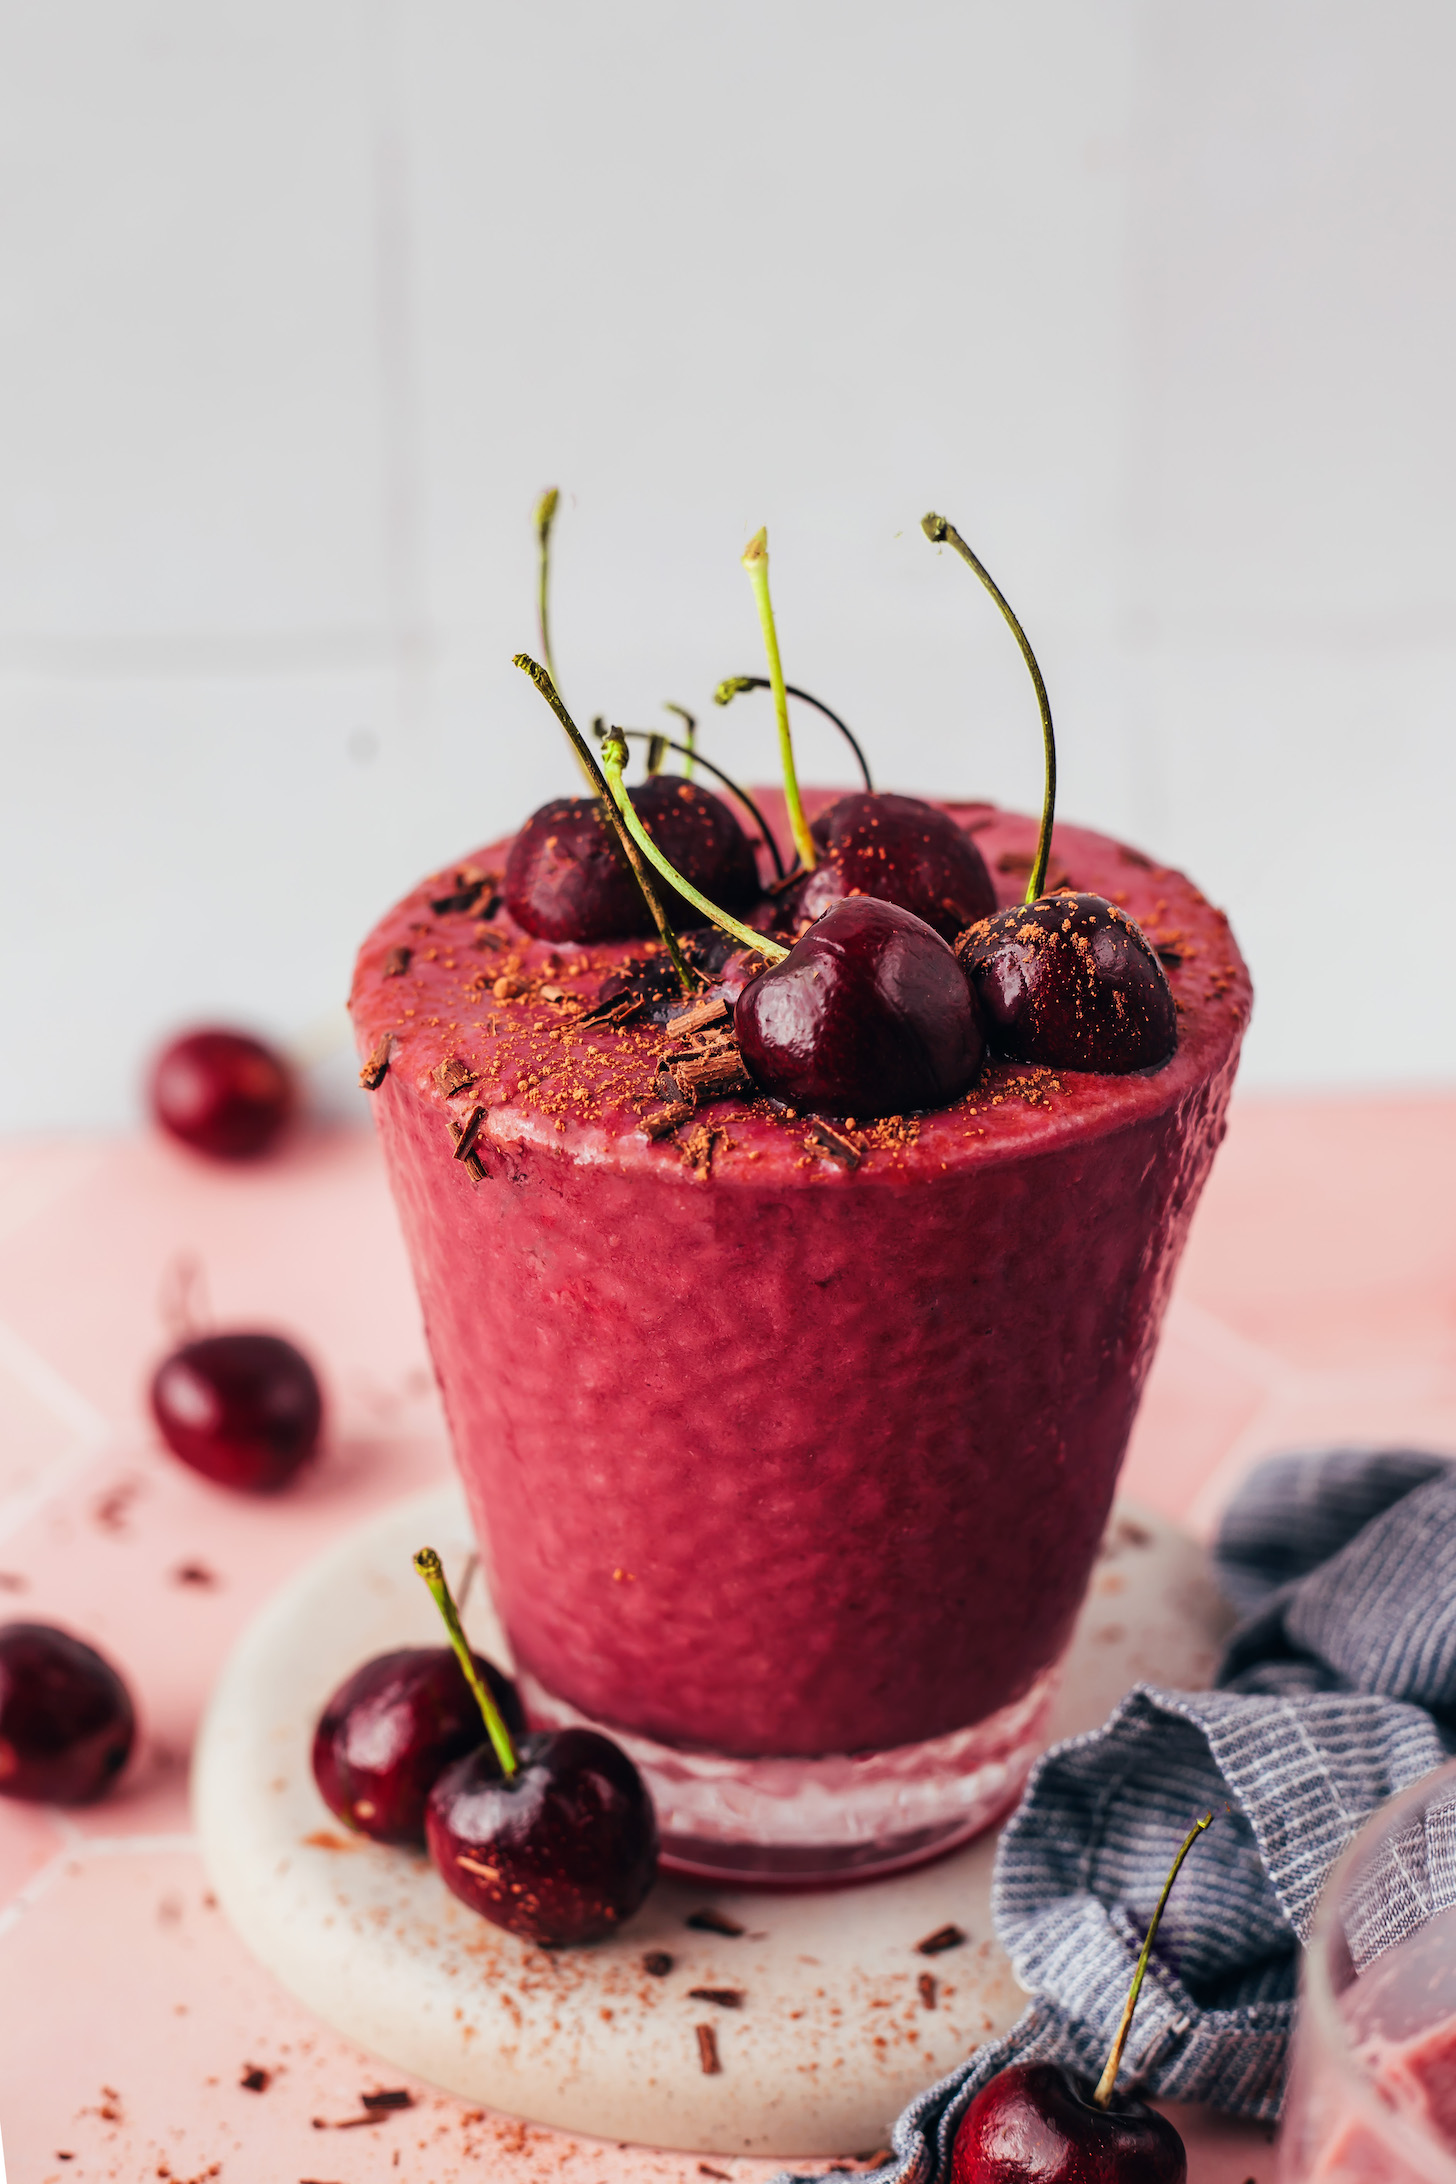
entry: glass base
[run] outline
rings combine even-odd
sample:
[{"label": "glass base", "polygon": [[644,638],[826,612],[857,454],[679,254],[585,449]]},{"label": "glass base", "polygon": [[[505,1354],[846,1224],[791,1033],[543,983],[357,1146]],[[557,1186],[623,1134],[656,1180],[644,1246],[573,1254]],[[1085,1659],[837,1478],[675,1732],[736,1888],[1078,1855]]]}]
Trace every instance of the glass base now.
[{"label": "glass base", "polygon": [[1056,1663],[1020,1699],[964,1729],[921,1743],[867,1753],[816,1758],[741,1758],[669,1747],[589,1719],[521,1671],[517,1681],[532,1723],[545,1728],[580,1726],[598,1729],[626,1749],[648,1782],[657,1808],[664,1869],[706,1880],[757,1886],[809,1887],[882,1877],[938,1858],[994,1824],[1016,1804],[1038,1750],[1061,1668]]}]

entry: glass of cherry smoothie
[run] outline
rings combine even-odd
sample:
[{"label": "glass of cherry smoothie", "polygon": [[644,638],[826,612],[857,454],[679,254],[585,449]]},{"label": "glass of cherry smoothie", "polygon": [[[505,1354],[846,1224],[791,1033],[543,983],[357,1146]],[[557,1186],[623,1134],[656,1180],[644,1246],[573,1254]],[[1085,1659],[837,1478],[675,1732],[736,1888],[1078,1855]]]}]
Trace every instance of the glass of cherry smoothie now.
[{"label": "glass of cherry smoothie", "polygon": [[[708,1876],[803,1883],[895,1869],[947,1848],[998,1818],[1021,1792],[1096,1553],[1190,1217],[1221,1136],[1251,992],[1227,922],[1184,876],[1089,830],[1057,826],[1053,881],[1109,896],[1138,921],[1166,964],[1179,1014],[1177,1052],[1159,1069],[1117,1077],[989,1062],[966,1095],[942,1109],[832,1133],[762,1097],[716,1099],[672,1138],[645,1131],[664,1033],[647,1023],[587,1020],[604,984],[644,943],[546,944],[515,928],[503,907],[481,919],[510,845],[498,842],[425,882],[384,917],[361,949],[350,1003],[465,1488],[528,1709],[542,1724],[589,1721],[625,1745],[652,1784],[669,1862]],[[1036,821],[984,805],[944,806],[978,845],[1002,903],[1020,901],[1037,839]]]},{"label": "glass of cherry smoothie", "polygon": [[1456,1762],[1436,1771],[1379,1809],[1326,1882],[1303,1967],[1301,2002],[1279,2145],[1280,2184],[1329,2179],[1332,2184],[1456,2184],[1456,1767]]}]

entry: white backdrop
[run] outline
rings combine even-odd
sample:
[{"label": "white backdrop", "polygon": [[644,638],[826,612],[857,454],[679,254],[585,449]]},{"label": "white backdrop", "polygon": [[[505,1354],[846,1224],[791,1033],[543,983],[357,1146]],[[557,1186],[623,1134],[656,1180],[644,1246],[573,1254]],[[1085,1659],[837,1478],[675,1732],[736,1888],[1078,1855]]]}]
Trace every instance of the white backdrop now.
[{"label": "white backdrop", "polygon": [[[861,728],[887,785],[1037,800],[1035,709],[1009,638],[965,571],[919,536],[924,508],[947,511],[987,557],[1037,643],[1060,726],[1065,815],[1115,830],[1183,865],[1231,911],[1260,989],[1246,1081],[1298,1085],[1437,1080],[1456,1073],[1456,1018],[1441,915],[1421,912],[1450,834],[1456,709],[1456,136],[1448,121],[1456,26],[1449,0],[1018,0],[735,0],[206,0],[16,0],[0,14],[0,659],[5,1028],[0,1127],[123,1122],[143,1055],[165,1028],[202,1015],[323,1041],[363,928],[405,884],[575,784],[569,754],[508,655],[534,638],[531,506],[560,482],[557,658],[576,709],[644,723],[760,659],[740,547],[766,520],[787,665]],[[773,765],[768,707],[748,699],[713,720],[713,750],[760,779]],[[833,740],[803,732],[803,773],[850,779]]]}]

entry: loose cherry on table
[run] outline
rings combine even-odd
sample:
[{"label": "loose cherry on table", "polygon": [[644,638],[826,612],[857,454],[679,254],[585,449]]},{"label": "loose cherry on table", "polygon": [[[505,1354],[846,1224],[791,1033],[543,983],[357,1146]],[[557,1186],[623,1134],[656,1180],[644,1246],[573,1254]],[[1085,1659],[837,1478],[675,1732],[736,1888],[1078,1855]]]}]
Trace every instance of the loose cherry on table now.
[{"label": "loose cherry on table", "polygon": [[0,1626],[0,1797],[71,1805],[91,1802],[109,1788],[126,1764],[135,1739],[134,1708],[122,1678],[96,1650],[63,1630],[41,1623],[13,1622]]},{"label": "loose cherry on table", "polygon": [[858,792],[842,797],[815,818],[810,829],[819,860],[780,901],[783,921],[790,929],[815,918],[844,897],[867,896],[891,902],[913,913],[948,941],[996,909],[995,887],[977,847],[949,814],[916,798]]},{"label": "loose cherry on table", "polygon": [[1211,1814],[1194,1824],[1175,1857],[1152,1917],[1110,2055],[1096,2089],[1088,2089],[1057,2062],[1035,2061],[1012,2065],[996,2074],[975,2096],[958,2128],[952,2152],[949,2184],[1186,2184],[1186,2150],[1174,2126],[1140,2100],[1115,2093],[1115,2082],[1157,1929],[1173,1883],[1192,1844],[1211,1823]]},{"label": "loose cherry on table", "polygon": [[[426,1801],[444,1769],[481,1745],[481,1714],[452,1649],[402,1648],[366,1661],[331,1696],[318,1722],[312,1750],[313,1775],[326,1804],[338,1818],[377,1842],[424,1846]],[[473,1654],[476,1674],[487,1684],[513,1736],[525,1735],[526,1722],[513,1682],[491,1662]]]},{"label": "loose cherry on table", "polygon": [[[522,929],[543,940],[591,942],[634,937],[652,932],[651,916],[599,798],[556,799],[535,812],[516,837],[508,857],[504,885],[507,908]],[[708,791],[677,776],[658,774],[631,789],[632,801],[648,830],[682,874],[736,908],[748,906],[760,893],[756,862],[747,834],[725,802]]]},{"label": "loose cherry on table", "polygon": [[476,1676],[437,1554],[425,1548],[414,1559],[439,1607],[453,1646],[479,1705],[490,1742],[446,1769],[433,1786],[426,1809],[426,1836],[431,1857],[450,1891],[486,1919],[542,1947],[585,1944],[608,1937],[641,1906],[656,1874],[659,1835],[650,1793],[632,1762],[618,1746],[594,1731],[573,1728],[514,1740],[487,1686]]},{"label": "loose cherry on table", "polygon": [[977,923],[958,940],[956,953],[981,1002],[991,1046],[1012,1058],[1049,1067],[1121,1074],[1158,1067],[1173,1054],[1178,1038],[1175,1004],[1164,968],[1138,926],[1121,908],[1093,893],[1057,893]]},{"label": "loose cherry on table", "polygon": [[298,1099],[293,1071],[281,1055],[258,1039],[233,1030],[217,1027],[197,1029],[170,1042],[154,1060],[150,1085],[152,1115],[163,1130],[192,1149],[219,1160],[245,1160],[264,1153],[275,1143],[294,1111]]},{"label": "loose cherry on table", "polygon": [[859,1119],[945,1105],[969,1087],[980,1067],[985,1041],[978,1003],[946,942],[910,912],[875,898],[857,897],[840,901],[811,926],[783,959],[748,983],[735,1004],[734,1025],[744,1062],[762,1089],[798,1108]]},{"label": "loose cherry on table", "polygon": [[218,1484],[250,1492],[268,1492],[283,1486],[313,1453],[320,1437],[323,1409],[318,1381],[308,1360],[289,1341],[268,1333],[237,1332],[205,1336],[185,1343],[163,1360],[154,1376],[150,1390],[153,1415],[165,1443],[184,1463]]}]

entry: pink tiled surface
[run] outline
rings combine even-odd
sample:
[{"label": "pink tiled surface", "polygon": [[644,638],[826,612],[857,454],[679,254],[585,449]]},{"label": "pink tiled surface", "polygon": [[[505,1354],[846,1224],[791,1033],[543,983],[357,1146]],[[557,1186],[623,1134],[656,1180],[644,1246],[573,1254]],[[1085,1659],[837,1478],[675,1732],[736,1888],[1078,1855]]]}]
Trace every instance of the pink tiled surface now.
[{"label": "pink tiled surface", "polygon": [[[250,2184],[362,2184],[502,2177],[514,2184],[694,2184],[706,2174],[760,2180],[775,2164],[621,2149],[519,2126],[416,2087],[417,2106],[371,2128],[337,2131],[381,2077],[371,2061],[307,2016],[251,1961],[210,1903],[191,1837],[185,1790],[189,1745],[215,1669],[260,1601],[345,1526],[442,1474],[447,1456],[412,1295],[373,1142],[345,1134],[303,1140],[274,1164],[240,1175],[209,1170],[151,1140],[0,1146],[0,1613],[59,1619],[100,1644],[124,1670],[144,1711],[143,1754],[116,1798],[73,1817],[0,1804],[0,2123],[11,2184],[146,2178]],[[1334,1438],[1414,1441],[1456,1452],[1456,1099],[1240,1101],[1196,1226],[1128,1462],[1126,1490],[1167,1512],[1205,1523],[1249,1463],[1272,1448]],[[328,1450],[311,1477],[278,1503],[248,1504],[206,1487],[157,1450],[140,1401],[147,1366],[164,1348],[190,1261],[214,1321],[263,1324],[296,1334],[323,1367],[332,1411]],[[1194,2184],[1232,2184],[1268,2173],[1264,2138],[1214,2119],[1187,2117]],[[271,2073],[265,2093],[239,2084],[253,2064]]]}]

